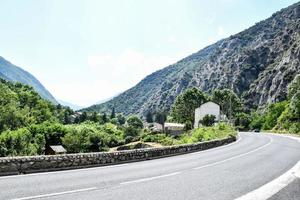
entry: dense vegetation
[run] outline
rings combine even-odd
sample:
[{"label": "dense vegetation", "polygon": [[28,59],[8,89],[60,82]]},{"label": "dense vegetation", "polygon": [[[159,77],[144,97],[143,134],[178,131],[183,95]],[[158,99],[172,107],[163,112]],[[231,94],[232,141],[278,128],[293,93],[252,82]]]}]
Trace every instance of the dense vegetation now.
[{"label": "dense vegetation", "polygon": [[189,144],[199,142],[208,141],[216,139],[225,138],[231,136],[236,136],[237,132],[236,131],[233,127],[226,123],[220,123],[215,126],[205,127],[203,127],[188,131],[178,137],[175,138],[163,133],[159,134],[156,134],[146,133],[141,136],[141,141],[146,142],[154,142],[159,143],[163,145],[172,145],[185,144]]},{"label": "dense vegetation", "polygon": [[[288,97],[285,101],[269,104],[265,109],[259,110],[251,110],[245,109],[242,102],[233,91],[226,89],[213,91],[211,96],[195,88],[189,89],[177,97],[169,115],[164,111],[153,113],[148,113],[148,121],[154,121],[164,125],[164,121],[180,122],[186,124],[186,132],[180,136],[176,137],[172,137],[166,133],[153,133],[149,129],[145,129],[142,120],[137,116],[130,116],[126,118],[125,116],[112,110],[109,114],[105,113],[100,114],[95,112],[90,113],[84,112],[79,115],[73,120],[70,119],[73,115],[79,114],[70,109],[59,105],[55,105],[50,102],[43,99],[30,87],[19,83],[12,83],[2,80],[0,82],[0,156],[36,155],[45,153],[45,149],[51,145],[63,145],[69,153],[106,151],[111,148],[137,141],[146,142],[155,142],[164,145],[170,145],[190,143],[222,138],[236,134],[235,128],[227,123],[232,123],[240,129],[246,130],[253,129],[273,130],[300,134],[300,75],[297,75],[288,87]],[[214,126],[214,117],[209,115],[205,116],[201,122],[203,127],[192,130],[193,118],[194,113],[192,111],[203,103],[209,101],[213,101],[219,104],[224,114],[231,115],[225,122]]]},{"label": "dense vegetation", "polygon": [[269,105],[265,110],[252,113],[252,120],[250,124],[250,128],[255,129],[255,128],[259,129],[279,131],[300,134],[300,74],[298,74],[291,83],[288,88],[288,97],[286,101],[279,102],[275,103]]},{"label": "dense vegetation", "polygon": [[51,94],[33,75],[21,68],[11,63],[0,56],[0,79],[2,79],[13,82],[19,82],[33,87],[41,97],[55,104],[57,104],[57,102],[53,96]]},{"label": "dense vegetation", "polygon": [[[0,156],[12,156],[35,155],[44,154],[47,147],[51,145],[63,145],[69,153],[106,151],[113,147],[122,145],[137,141],[148,142],[156,142],[165,145],[181,144],[187,142],[208,140],[227,135],[228,126],[224,125],[221,127],[212,127],[194,132],[190,131],[179,138],[174,138],[164,133],[152,133],[148,128],[144,129],[143,123],[139,117],[133,115],[127,118],[123,115],[115,112],[113,108],[110,114],[104,113],[100,114],[95,112],[90,113],[84,112],[79,115],[72,121],[71,117],[78,114],[69,108],[63,107],[60,105],[55,105],[50,102],[43,99],[30,87],[19,83],[11,83],[1,79],[0,84]],[[151,113],[151,120],[163,124],[167,119],[167,114],[163,112],[158,112],[153,116]],[[200,131],[203,137],[200,137]],[[230,134],[234,133],[233,129]],[[186,139],[191,136],[190,140]],[[197,93],[201,92],[193,90]]]}]

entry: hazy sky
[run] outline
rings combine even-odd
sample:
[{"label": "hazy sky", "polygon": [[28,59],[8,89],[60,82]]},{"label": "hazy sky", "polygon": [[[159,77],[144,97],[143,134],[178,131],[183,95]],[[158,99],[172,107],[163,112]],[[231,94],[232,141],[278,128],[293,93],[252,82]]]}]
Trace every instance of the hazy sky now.
[{"label": "hazy sky", "polygon": [[257,22],[270,16],[274,12],[298,1],[296,0],[145,0],[9,0],[0,0],[0,55],[13,63],[27,70],[37,77],[56,98],[80,105],[87,106],[101,100],[132,87],[147,75],[172,63],[222,38],[227,37],[253,25]]}]

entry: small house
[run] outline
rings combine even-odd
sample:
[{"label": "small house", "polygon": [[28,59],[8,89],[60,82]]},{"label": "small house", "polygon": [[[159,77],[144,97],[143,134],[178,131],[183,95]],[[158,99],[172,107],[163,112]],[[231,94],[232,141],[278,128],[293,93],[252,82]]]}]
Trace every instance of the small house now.
[{"label": "small house", "polygon": [[165,132],[171,135],[176,136],[177,136],[183,133],[184,131],[185,126],[184,124],[176,123],[165,123],[164,126]]},{"label": "small house", "polygon": [[47,155],[53,155],[62,154],[66,154],[67,152],[65,148],[61,145],[51,145],[47,147],[45,153]]},{"label": "small house", "polygon": [[213,102],[208,102],[203,104],[199,107],[200,108],[195,109],[195,115],[194,128],[198,128],[199,127],[199,123],[203,118],[206,115],[213,115],[217,118],[215,118],[216,121],[220,121],[221,120],[221,116],[220,107],[219,105]]}]

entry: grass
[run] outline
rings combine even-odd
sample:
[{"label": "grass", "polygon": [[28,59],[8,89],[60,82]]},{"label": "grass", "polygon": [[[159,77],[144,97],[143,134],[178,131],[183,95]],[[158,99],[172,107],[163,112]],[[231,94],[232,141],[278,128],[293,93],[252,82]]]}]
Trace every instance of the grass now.
[{"label": "grass", "polygon": [[229,125],[224,123],[221,123],[217,125],[212,127],[203,127],[195,129],[182,135],[179,139],[179,144],[189,144],[199,142],[208,141],[212,140],[225,138],[231,136],[235,136],[237,135],[237,131],[233,127]]},{"label": "grass", "polygon": [[192,143],[208,141],[217,139],[221,139],[226,138],[230,136],[235,136],[237,135],[237,131],[231,126],[227,124],[223,123],[219,123],[218,125],[210,127],[203,127],[192,130],[187,132],[183,134],[179,137],[178,138],[174,138],[166,134],[153,134],[149,133],[145,134],[141,137],[141,141],[144,142],[153,142],[158,143],[162,145],[167,146],[182,144],[192,144]]}]

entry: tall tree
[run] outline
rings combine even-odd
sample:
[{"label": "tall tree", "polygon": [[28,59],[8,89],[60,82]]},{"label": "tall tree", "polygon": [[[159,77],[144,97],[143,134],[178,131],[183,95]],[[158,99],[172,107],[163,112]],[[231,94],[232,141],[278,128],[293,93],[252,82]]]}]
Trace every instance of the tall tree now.
[{"label": "tall tree", "polygon": [[143,127],[143,123],[141,119],[137,116],[131,116],[127,119],[127,123],[129,127],[130,126],[137,129],[142,129]]},{"label": "tall tree", "polygon": [[111,114],[110,119],[112,119],[116,117],[115,108],[113,106]]},{"label": "tall tree", "polygon": [[153,123],[153,115],[151,111],[148,111],[146,115],[146,122],[151,123]]},{"label": "tall tree", "polygon": [[106,113],[103,113],[102,117],[101,115],[101,119],[103,123],[107,123],[109,121],[107,117]]},{"label": "tall tree", "polygon": [[212,96],[212,101],[220,105],[221,110],[228,118],[232,118],[236,116],[242,109],[242,104],[239,98],[233,91],[229,89],[224,89],[220,90],[216,89],[218,90],[214,90]]},{"label": "tall tree", "polygon": [[124,115],[120,113],[118,114],[117,115],[118,122],[121,126],[122,125],[126,123],[126,119]]},{"label": "tall tree", "polygon": [[157,112],[155,116],[155,122],[156,122],[162,125],[163,132],[165,129],[165,122],[167,119],[167,114],[164,112]]},{"label": "tall tree", "polygon": [[181,123],[185,123],[187,127],[191,127],[192,124],[194,124],[194,117],[195,109],[199,107],[202,104],[208,101],[208,96],[204,93],[196,88],[190,88],[192,89],[188,89],[183,93],[176,98],[175,102],[172,107],[171,114],[174,120]]}]

